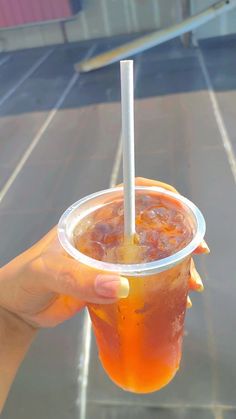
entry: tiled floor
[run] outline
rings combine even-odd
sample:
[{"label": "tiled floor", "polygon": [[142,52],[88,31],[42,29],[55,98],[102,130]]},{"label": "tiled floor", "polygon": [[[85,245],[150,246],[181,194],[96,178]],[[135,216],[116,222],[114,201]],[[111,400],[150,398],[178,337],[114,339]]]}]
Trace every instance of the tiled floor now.
[{"label": "tiled floor", "polygon": [[[211,256],[196,261],[205,282],[205,294],[193,296],[193,308],[188,312],[182,366],[174,381],[160,392],[142,396],[123,392],[110,382],[99,363],[94,338],[89,353],[84,353],[83,329],[84,319],[83,314],[56,329],[42,332],[33,345],[15,381],[2,418],[7,419],[90,419],[151,418],[170,419],[236,419],[235,306],[236,287],[235,276],[236,198],[232,164],[236,145],[236,57],[236,36],[201,42],[199,49],[184,49],[178,40],[173,41],[135,57],[135,74],[136,172],[140,176],[157,178],[175,185],[179,191],[194,200],[204,213],[207,223],[207,239],[212,251]],[[113,174],[113,182],[121,181],[121,171],[116,175],[115,170],[120,134],[120,117],[119,64],[74,78],[73,64],[87,55],[99,52],[121,42],[122,38],[112,40],[32,50],[14,53],[0,67],[0,238],[0,263],[3,264],[37,240],[54,224],[67,206],[86,194],[109,186]],[[81,401],[81,385],[85,355],[89,356],[88,382]],[[232,144],[231,154],[224,149],[225,136]],[[8,190],[2,189],[11,175],[13,180]],[[27,155],[33,141],[32,152]]]}]

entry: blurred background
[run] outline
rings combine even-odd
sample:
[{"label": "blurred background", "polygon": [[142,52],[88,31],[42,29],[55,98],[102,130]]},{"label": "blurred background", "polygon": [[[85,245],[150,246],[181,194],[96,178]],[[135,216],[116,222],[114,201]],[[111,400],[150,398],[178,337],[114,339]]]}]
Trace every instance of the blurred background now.
[{"label": "blurred background", "polygon": [[[185,34],[133,57],[135,69],[135,119],[136,175],[158,179],[170,183],[199,206],[205,215],[207,224],[207,241],[212,250],[209,257],[196,258],[196,263],[205,284],[205,293],[192,296],[194,306],[188,311],[181,368],[175,379],[163,391],[143,396],[124,392],[115,386],[106,376],[99,362],[90,324],[85,313],[54,329],[40,332],[19,372],[2,415],[2,419],[124,419],[236,419],[235,307],[236,285],[235,279],[236,143],[236,8]],[[1,266],[39,239],[57,222],[61,214],[69,205],[85,195],[114,185],[122,180],[120,136],[120,93],[119,62],[86,74],[75,73],[74,67],[76,63],[129,41],[149,32],[171,26],[215,3],[207,0],[0,0],[0,260]]]}]

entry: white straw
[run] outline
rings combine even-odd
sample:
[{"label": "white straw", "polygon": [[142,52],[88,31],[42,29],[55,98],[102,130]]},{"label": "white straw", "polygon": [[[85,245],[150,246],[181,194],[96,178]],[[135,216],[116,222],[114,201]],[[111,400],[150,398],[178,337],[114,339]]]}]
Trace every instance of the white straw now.
[{"label": "white straw", "polygon": [[120,61],[121,81],[121,95],[122,117],[122,132],[123,154],[123,171],[124,193],[124,230],[125,238],[133,240],[132,239],[135,233],[135,169],[134,146],[134,103],[133,72],[133,60]]}]

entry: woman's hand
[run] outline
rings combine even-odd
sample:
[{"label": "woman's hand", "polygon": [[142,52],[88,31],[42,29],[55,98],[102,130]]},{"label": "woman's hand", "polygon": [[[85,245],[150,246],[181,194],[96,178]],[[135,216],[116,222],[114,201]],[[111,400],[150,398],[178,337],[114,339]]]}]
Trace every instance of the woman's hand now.
[{"label": "woman's hand", "polygon": [[[7,310],[35,327],[52,327],[72,317],[88,302],[107,304],[115,301],[119,298],[126,297],[129,291],[129,285],[127,279],[115,274],[107,274],[103,272],[99,272],[82,264],[68,256],[58,241],[56,227],[31,248],[0,269],[0,308]],[[191,265],[191,275],[189,283],[190,290],[203,291],[203,285],[192,260]],[[141,178],[137,178],[135,184],[147,186],[160,186],[173,192],[178,193],[172,186],[158,181]],[[204,240],[194,253],[209,253],[209,249]]]},{"label": "woman's hand", "polygon": [[107,274],[85,266],[68,256],[61,246],[57,237],[57,230],[55,226],[50,232],[31,248],[16,258],[0,270],[0,307],[16,315],[27,323],[36,327],[52,327],[72,317],[88,302],[106,304],[114,302],[119,298],[126,297],[129,291],[129,284],[127,279],[121,277],[117,274]]},{"label": "woman's hand", "polygon": [[[115,274],[109,274],[89,268],[68,256],[58,241],[56,227],[32,247],[17,257],[5,266],[0,269],[0,363],[2,367],[0,377],[0,413],[18,368],[36,334],[37,329],[43,327],[53,327],[70,318],[83,308],[86,302],[105,304],[113,303],[119,298],[127,298],[129,291],[129,284],[127,279]],[[200,277],[195,268],[193,260],[191,263],[191,273],[189,283],[189,290],[202,291],[203,285]],[[173,192],[178,193],[172,186],[156,181],[137,177],[135,184],[149,186],[160,186]],[[202,242],[195,253],[210,253],[206,243]],[[192,304],[189,299],[188,304]]]},{"label": "woman's hand", "polygon": [[129,284],[127,279],[121,277],[117,274],[106,274],[85,266],[73,259],[65,253],[58,240],[56,227],[31,248],[13,260],[7,265],[0,269],[0,364],[1,368],[0,381],[0,414],[2,409],[15,375],[39,328],[46,327],[52,327],[72,317],[88,302],[107,304],[115,301],[119,298],[126,297],[129,291]]}]

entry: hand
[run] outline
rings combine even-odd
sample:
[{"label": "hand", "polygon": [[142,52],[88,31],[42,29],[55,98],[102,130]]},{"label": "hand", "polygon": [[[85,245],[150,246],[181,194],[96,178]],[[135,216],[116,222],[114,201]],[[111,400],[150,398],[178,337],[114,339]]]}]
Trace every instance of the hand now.
[{"label": "hand", "polygon": [[84,301],[96,303],[111,303],[122,297],[127,297],[129,290],[128,280],[117,275],[106,274],[85,266],[68,256],[59,243],[57,236],[57,231],[56,227],[41,240],[28,250],[13,260],[7,265],[0,269],[0,364],[1,368],[0,381],[0,415],[17,370],[21,363],[40,327],[52,327],[72,317],[85,305]]},{"label": "hand", "polygon": [[[104,304],[114,302],[118,298],[127,297],[129,290],[128,281],[116,274],[106,274],[85,266],[69,257],[58,242],[56,227],[31,248],[19,256],[4,267],[0,269],[0,307],[16,315],[28,323],[36,327],[52,327],[70,318],[83,308],[86,302],[100,303]],[[190,290],[203,291],[203,285],[192,260],[191,265],[191,275],[189,283]],[[136,185],[160,186],[177,193],[173,187],[164,183],[148,179],[136,178]],[[206,243],[202,242],[195,253],[210,253]]]},{"label": "hand", "polygon": [[[201,278],[196,269],[194,263],[193,259],[191,259],[190,271],[189,286],[189,290],[192,291],[203,292],[204,288]],[[175,193],[179,192],[172,186],[168,184],[159,181],[138,177],[135,180],[135,184],[138,186],[156,186],[161,187]],[[202,242],[195,251],[194,253],[197,254],[209,254],[210,252],[209,248],[204,240]],[[187,302],[187,307],[189,308],[193,305],[189,296]]]},{"label": "hand", "polygon": [[61,246],[57,237],[57,230],[55,226],[50,232],[31,248],[19,256],[4,267],[0,269],[0,307],[16,315],[27,323],[36,327],[52,327],[72,317],[88,302],[105,304],[115,302],[118,298],[127,297],[129,290],[128,280],[119,276],[118,274],[106,274],[85,266],[70,257]]}]

